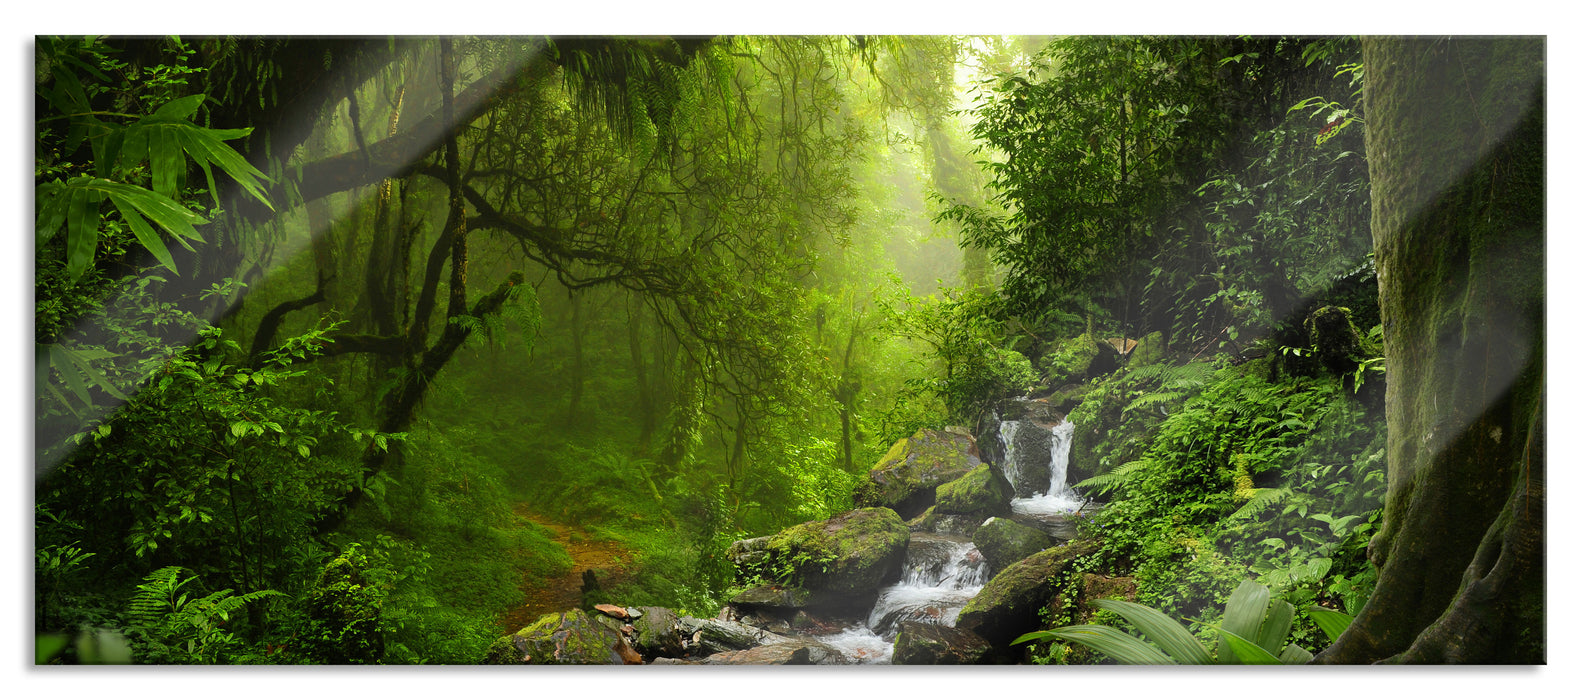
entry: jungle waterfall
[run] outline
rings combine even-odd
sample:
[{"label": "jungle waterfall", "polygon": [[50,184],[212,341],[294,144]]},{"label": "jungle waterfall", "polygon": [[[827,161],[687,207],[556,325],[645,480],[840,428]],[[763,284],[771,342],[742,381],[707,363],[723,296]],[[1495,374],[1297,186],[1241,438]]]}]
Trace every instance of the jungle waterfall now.
[{"label": "jungle waterfall", "polygon": [[[1047,489],[1043,492],[1013,499],[1011,505],[1016,515],[1043,516],[1076,512],[1083,504],[1083,499],[1065,482],[1075,425],[1068,421],[1062,421],[1051,428],[1051,444],[1049,452],[1049,464],[1050,478]],[[1006,446],[1006,465],[1017,464],[1014,441]],[[1013,435],[1020,429],[1014,426],[1007,430],[1006,425],[1019,426],[1021,422],[1007,421],[1002,423],[1002,435],[1008,431]],[[1008,472],[1007,477],[1015,481]]]},{"label": "jungle waterfall", "polygon": [[[840,650],[852,664],[890,664],[901,622],[920,621],[953,628],[960,612],[991,578],[989,566],[968,536],[914,531],[910,538],[901,580],[881,589],[872,611],[862,623],[817,640]],[[1063,420],[1050,428],[1051,444],[1049,451],[1050,478],[1046,490],[1011,500],[1014,518],[1035,521],[1039,527],[1065,540],[1074,535],[1065,518],[1082,507],[1084,500],[1065,482],[1075,424]],[[1019,467],[1014,436],[1029,423],[1034,430],[1043,427],[1031,421],[1001,421],[1000,428],[1006,477],[1015,484]]]}]

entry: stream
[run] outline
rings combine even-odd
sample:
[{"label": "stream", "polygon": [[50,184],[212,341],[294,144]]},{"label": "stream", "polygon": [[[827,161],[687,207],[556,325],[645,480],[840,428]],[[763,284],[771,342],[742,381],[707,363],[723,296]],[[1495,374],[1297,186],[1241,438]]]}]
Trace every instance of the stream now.
[{"label": "stream", "polygon": [[[852,664],[890,664],[893,655],[895,638],[902,621],[913,620],[953,627],[961,610],[989,582],[988,566],[968,536],[914,531],[910,538],[901,580],[881,589],[869,617],[834,634],[814,638],[841,651]],[[1047,489],[1012,499],[1013,519],[1039,528],[1064,541],[1075,537],[1076,526],[1068,521],[1071,514],[1083,506],[1085,500],[1065,483],[1074,425],[1065,420],[1050,428],[1052,440],[1049,452],[1050,479]],[[1015,451],[1014,434],[1019,430],[1046,428],[1030,421],[1003,421],[999,430],[1005,448],[1007,477],[1014,481],[1019,458]]]}]

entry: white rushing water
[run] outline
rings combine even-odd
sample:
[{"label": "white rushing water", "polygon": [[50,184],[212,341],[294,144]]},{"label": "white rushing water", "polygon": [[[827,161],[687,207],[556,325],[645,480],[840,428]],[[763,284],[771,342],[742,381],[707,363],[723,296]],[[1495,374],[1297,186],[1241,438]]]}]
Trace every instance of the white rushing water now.
[{"label": "white rushing water", "polygon": [[953,626],[961,610],[982,588],[987,581],[987,565],[970,540],[962,537],[924,533],[912,533],[903,575],[899,582],[881,589],[877,600],[866,621],[836,634],[820,637],[819,641],[837,648],[855,664],[886,664],[891,662],[895,637],[901,622],[909,620]]},{"label": "white rushing water", "polygon": [[1013,486],[1017,483],[1019,472],[1018,464],[1014,458],[1014,438],[1022,422],[1016,421],[1000,421],[1000,434],[1003,448],[1002,452],[1004,456],[1002,469],[1003,473]]},{"label": "white rushing water", "polygon": [[[1073,512],[1082,507],[1084,500],[1065,483],[1075,425],[1069,421],[1063,421],[1051,428],[1052,440],[1050,450],[1050,483],[1046,490],[1031,497],[1013,499],[1011,505],[1013,513],[1020,515],[1043,516]],[[1007,441],[1006,460],[1008,464],[1014,463],[1013,444]],[[1002,424],[1002,436],[1006,429]]]}]

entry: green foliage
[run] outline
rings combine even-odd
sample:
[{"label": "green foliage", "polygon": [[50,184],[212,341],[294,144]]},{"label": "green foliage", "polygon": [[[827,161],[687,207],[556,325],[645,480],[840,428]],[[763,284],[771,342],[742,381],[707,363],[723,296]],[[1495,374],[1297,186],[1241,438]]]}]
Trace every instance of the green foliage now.
[{"label": "green foliage", "polygon": [[[1382,428],[1364,419],[1366,411],[1337,378],[1266,380],[1256,364],[1237,366],[1196,363],[1181,367],[1165,365],[1131,368],[1099,383],[1071,418],[1080,427],[1101,422],[1101,439],[1107,442],[1137,430],[1139,410],[1173,406],[1143,440],[1138,457],[1075,485],[1111,495],[1111,504],[1079,525],[1084,533],[1101,538],[1104,543],[1091,570],[1126,572],[1137,578],[1140,601],[1187,617],[1218,603],[1251,571],[1281,599],[1301,609],[1316,602],[1341,608],[1365,597],[1371,588],[1371,567],[1365,559],[1366,541],[1375,527],[1383,493]],[[1304,621],[1291,632],[1299,643],[1315,643],[1316,629]],[[1131,410],[1115,410],[1122,400]]]},{"label": "green foliage", "polygon": [[366,573],[370,562],[354,543],[325,566],[304,600],[310,625],[301,643],[306,653],[316,662],[335,664],[373,663],[379,660],[384,650],[384,640],[381,632],[384,591],[370,581]]},{"label": "green foliage", "polygon": [[1181,197],[1178,161],[1212,151],[1212,146],[1195,138],[1222,119],[1212,105],[1211,61],[1203,43],[1175,37],[1075,37],[1058,38],[1037,56],[1025,75],[1001,74],[979,88],[985,99],[972,134],[1004,156],[986,163],[996,201],[1010,213],[1002,217],[958,206],[944,215],[961,223],[968,243],[989,249],[996,263],[1008,269],[1003,291],[1013,309],[1020,311],[1051,307],[1061,293],[1113,294],[1112,281],[1126,279],[1148,256],[1149,240],[1166,232],[1157,228],[1153,217]]},{"label": "green foliage", "polygon": [[231,589],[222,589],[199,597],[190,586],[198,576],[182,578],[183,566],[168,566],[155,571],[145,577],[128,604],[126,630],[132,641],[137,661],[154,664],[206,664],[233,663],[244,660],[241,639],[225,627],[247,605],[267,597],[282,595],[269,589],[231,596]]},{"label": "green foliage", "polygon": [[937,373],[934,377],[909,380],[908,384],[914,394],[927,393],[938,399],[948,411],[948,420],[973,425],[978,415],[999,399],[1027,393],[1039,379],[1025,355],[997,346],[1004,324],[994,319],[1000,315],[1000,301],[993,295],[978,289],[943,289],[941,296],[887,302],[892,333],[924,342]]},{"label": "green foliage", "polygon": [[[1105,625],[1077,625],[1024,634],[1012,643],[1016,644],[1054,639],[1080,644],[1125,664],[1302,664],[1312,659],[1312,653],[1298,646],[1285,644],[1296,611],[1290,604],[1279,600],[1271,601],[1267,587],[1244,580],[1228,599],[1219,625],[1205,625],[1219,632],[1218,648],[1213,654],[1181,624],[1158,610],[1126,601],[1101,600],[1093,602],[1100,609],[1116,613],[1139,630],[1140,638]],[[1343,615],[1323,610],[1320,615],[1327,625],[1333,626]]]}]

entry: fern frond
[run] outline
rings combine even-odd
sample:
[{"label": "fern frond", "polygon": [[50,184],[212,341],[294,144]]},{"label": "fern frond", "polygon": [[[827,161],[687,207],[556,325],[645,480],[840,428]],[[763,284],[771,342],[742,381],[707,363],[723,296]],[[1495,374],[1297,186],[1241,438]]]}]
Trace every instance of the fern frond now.
[{"label": "fern frond", "polygon": [[1177,400],[1187,395],[1185,391],[1162,391],[1143,395],[1129,403],[1122,411],[1123,414],[1140,408],[1144,409]]},{"label": "fern frond", "polygon": [[1276,488],[1256,488],[1252,497],[1229,517],[1233,519],[1253,517],[1266,508],[1276,504],[1291,496],[1294,492],[1288,487],[1280,487]]},{"label": "fern frond", "polygon": [[1124,483],[1141,471],[1150,463],[1146,460],[1136,460],[1119,466],[1107,473],[1094,476],[1074,484],[1073,488],[1084,489],[1094,489],[1101,493],[1110,491]]}]

